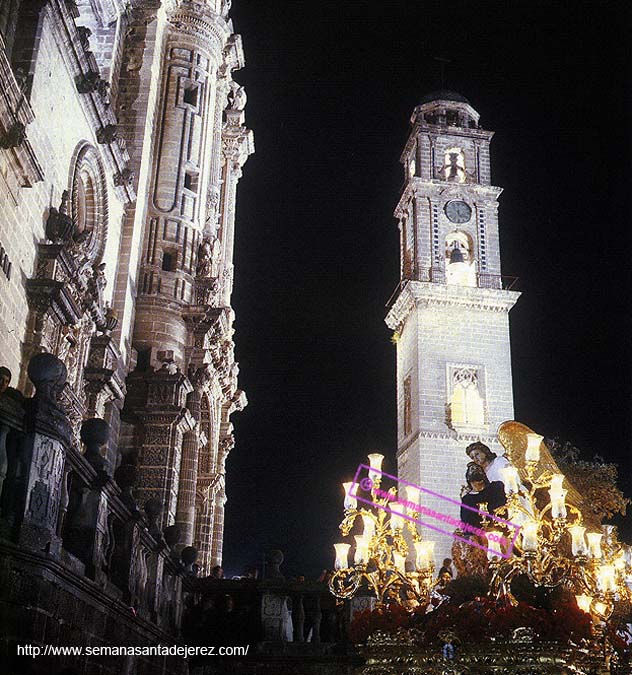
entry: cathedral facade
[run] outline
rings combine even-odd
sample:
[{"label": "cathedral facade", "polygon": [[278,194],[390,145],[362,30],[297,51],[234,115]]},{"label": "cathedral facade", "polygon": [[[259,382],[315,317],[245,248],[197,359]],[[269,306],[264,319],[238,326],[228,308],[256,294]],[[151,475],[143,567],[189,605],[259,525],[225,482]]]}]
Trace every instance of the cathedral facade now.
[{"label": "cathedral facade", "polygon": [[222,560],[226,457],[234,445],[231,415],[246,405],[234,356],[232,294],[236,191],[244,163],[254,150],[253,134],[245,125],[246,92],[232,77],[245,64],[240,36],[234,30],[227,0],[8,0],[0,5],[0,361],[3,375],[0,390],[0,541],[3,555],[16,563],[4,572],[17,575],[24,549],[51,556],[81,585],[82,575],[112,592],[110,597],[165,631],[176,626],[183,575],[208,572]]},{"label": "cathedral facade", "polygon": [[[479,126],[479,115],[464,97],[456,92],[441,91],[426,95],[412,113],[410,134],[401,157],[405,170],[405,185],[394,215],[399,220],[401,281],[385,322],[394,331],[397,344],[398,477],[441,495],[422,494],[422,502],[432,509],[458,519],[460,494],[468,460],[465,449],[469,443],[479,440],[503,454],[495,434],[500,423],[513,418],[513,404],[509,324],[509,312],[519,296],[501,275],[498,214],[498,198],[502,189],[491,185],[490,142],[494,133]],[[450,557],[451,536],[428,532],[437,541],[436,560]],[[443,523],[428,523],[445,531]]]},{"label": "cathedral facade", "polygon": [[0,298],[0,355],[13,374],[12,385],[29,395],[26,367],[31,356],[44,351],[57,356],[66,366],[69,379],[61,394],[77,440],[80,421],[91,417],[105,418],[112,430],[107,457],[114,469],[121,463],[138,468],[137,498],[141,504],[153,497],[163,505],[162,525],[178,525],[182,545],[198,545],[204,567],[221,562],[224,500],[224,461],[233,444],[231,415],[247,403],[238,385],[232,335],[233,246],[236,190],[242,166],[253,149],[253,135],[244,125],[245,91],[231,77],[244,63],[240,36],[234,33],[226,0],[195,2],[60,1],[3,3],[0,121],[1,129],[0,233],[3,267]]}]

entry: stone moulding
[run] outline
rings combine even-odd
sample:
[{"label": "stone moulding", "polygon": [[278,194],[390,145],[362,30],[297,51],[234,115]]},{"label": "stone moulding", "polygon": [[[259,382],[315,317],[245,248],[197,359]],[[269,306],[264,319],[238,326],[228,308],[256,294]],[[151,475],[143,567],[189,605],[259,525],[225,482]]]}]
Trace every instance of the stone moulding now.
[{"label": "stone moulding", "polygon": [[386,317],[385,321],[389,328],[396,331],[403,325],[414,307],[421,306],[429,307],[434,306],[459,306],[465,309],[470,309],[508,313],[520,296],[520,292],[488,288],[455,286],[410,280],[406,282]]}]

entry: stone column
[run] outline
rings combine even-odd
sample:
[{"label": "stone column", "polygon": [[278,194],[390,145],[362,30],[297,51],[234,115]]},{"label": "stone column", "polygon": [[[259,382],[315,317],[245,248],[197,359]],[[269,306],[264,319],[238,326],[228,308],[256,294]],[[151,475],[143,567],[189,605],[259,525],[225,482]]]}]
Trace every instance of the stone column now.
[{"label": "stone column", "polygon": [[133,329],[136,291],[138,284],[139,265],[144,229],[151,157],[150,150],[152,143],[155,110],[160,83],[160,70],[154,66],[161,59],[163,35],[166,20],[163,11],[159,11],[161,0],[131,0],[124,25],[125,29],[122,37],[120,70],[111,92],[118,122],[117,135],[125,141],[130,157],[128,167],[137,195],[136,203],[126,205],[122,219],[121,236],[117,270],[114,284],[113,307],[120,320],[114,332],[124,364],[128,366],[131,355],[131,338]]},{"label": "stone column", "polygon": [[151,363],[156,364],[158,350],[173,350],[175,364],[184,370],[187,366],[185,353],[190,339],[182,312],[184,307],[195,302],[194,287],[198,249],[202,239],[206,201],[205,190],[213,179],[213,158],[211,153],[217,120],[217,75],[224,58],[223,51],[231,32],[228,23],[207,4],[189,0],[173,0],[165,5],[166,19],[162,57],[160,94],[155,112],[153,153],[150,164],[149,189],[146,199],[146,228],[143,245],[133,343],[140,352],[147,352]]},{"label": "stone column", "polygon": [[163,506],[160,523],[161,528],[173,524],[175,520],[180,472],[183,435],[194,428],[196,423],[186,406],[186,396],[193,390],[189,380],[176,369],[173,363],[165,363],[161,369],[146,376],[147,390],[146,406],[137,413],[144,427],[144,435],[138,459],[139,479],[137,498],[140,504],[144,505],[149,499],[154,498]]},{"label": "stone column", "polygon": [[[222,153],[224,158],[223,179],[221,198],[221,233],[223,253],[222,292],[224,306],[229,306],[232,292],[232,282],[235,218],[235,210],[237,186],[239,180],[242,175],[242,168],[250,154],[254,153],[254,137],[252,131],[246,128],[244,124],[244,118],[245,94],[240,86],[233,94],[230,107],[225,111],[226,119],[223,130],[222,143]],[[241,101],[239,96],[241,91]]]},{"label": "stone column", "polygon": [[193,544],[195,528],[195,506],[198,470],[198,456],[200,444],[200,432],[199,425],[201,414],[201,402],[202,390],[210,376],[207,366],[202,366],[192,376],[193,391],[188,395],[187,406],[192,418],[196,423],[195,428],[186,432],[183,439],[182,454],[176,515],[176,524],[178,528],[178,543],[182,546],[189,546]]}]

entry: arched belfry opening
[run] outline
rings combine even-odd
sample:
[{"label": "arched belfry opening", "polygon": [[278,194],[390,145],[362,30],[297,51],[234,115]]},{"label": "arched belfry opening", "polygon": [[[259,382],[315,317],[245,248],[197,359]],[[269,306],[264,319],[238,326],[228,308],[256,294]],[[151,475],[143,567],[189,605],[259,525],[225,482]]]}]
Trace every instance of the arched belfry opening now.
[{"label": "arched belfry opening", "polygon": [[471,237],[466,233],[462,231],[453,231],[447,235],[445,242],[445,258],[446,280],[447,284],[476,287],[476,271],[473,256],[473,243]]}]

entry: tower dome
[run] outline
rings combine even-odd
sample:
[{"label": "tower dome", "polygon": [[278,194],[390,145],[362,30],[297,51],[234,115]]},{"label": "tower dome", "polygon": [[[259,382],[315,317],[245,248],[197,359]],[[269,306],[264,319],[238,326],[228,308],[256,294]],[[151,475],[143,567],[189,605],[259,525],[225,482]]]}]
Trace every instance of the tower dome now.
[{"label": "tower dome", "polygon": [[422,124],[468,128],[478,128],[479,115],[471,105],[467,98],[457,92],[445,89],[441,89],[429,93],[423,96],[414,111],[410,123],[418,122]]},{"label": "tower dome", "polygon": [[451,101],[464,103],[469,105],[470,103],[467,98],[455,91],[445,89],[441,89],[429,93],[423,96],[419,102],[420,105],[436,101]]}]

